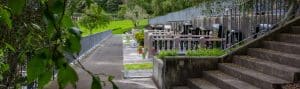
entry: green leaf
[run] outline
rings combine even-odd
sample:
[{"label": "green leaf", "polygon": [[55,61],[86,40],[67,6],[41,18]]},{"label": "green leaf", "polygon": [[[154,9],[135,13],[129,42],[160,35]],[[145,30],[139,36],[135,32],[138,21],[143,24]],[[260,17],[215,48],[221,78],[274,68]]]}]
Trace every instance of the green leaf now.
[{"label": "green leaf", "polygon": [[102,89],[102,87],[100,79],[98,76],[93,76],[93,81],[92,82],[91,89]]},{"label": "green leaf", "polygon": [[44,60],[40,55],[36,55],[38,56],[35,56],[31,59],[27,65],[27,78],[30,83],[37,79],[40,75],[41,74],[46,70],[47,70],[45,62],[45,58]]},{"label": "green leaf", "polygon": [[49,4],[49,10],[54,13],[57,14],[58,14],[62,13],[65,8],[64,5],[64,0],[51,0],[51,2]]},{"label": "green leaf", "polygon": [[[49,73],[49,64],[50,64],[49,62],[51,58],[51,52],[50,54],[49,49],[45,48],[43,49],[41,49],[36,52],[37,54],[32,57],[32,59],[30,59],[27,65],[27,79],[30,83],[40,78],[43,78],[43,76],[45,76],[44,72]],[[44,82],[47,80],[43,79],[42,80],[42,82]],[[51,72],[50,74],[52,74]]]},{"label": "green leaf", "polygon": [[8,7],[11,8],[12,12],[17,15],[18,15],[22,12],[23,8],[25,5],[25,0],[7,0],[8,2]]},{"label": "green leaf", "polygon": [[71,33],[66,42],[66,44],[65,48],[68,52],[75,53],[79,53],[81,49],[81,42],[80,44],[81,37],[81,33],[79,29],[75,28],[71,28],[70,30],[69,28],[69,33]]},{"label": "green leaf", "polygon": [[114,77],[113,76],[109,76],[108,78],[109,82],[113,85],[113,89],[119,89],[117,85],[113,82]]},{"label": "green leaf", "polygon": [[54,22],[55,24],[55,19],[52,12],[47,10],[44,10],[44,18],[43,19],[45,22],[46,23],[51,26],[53,26]]},{"label": "green leaf", "polygon": [[0,70],[1,68],[0,73],[1,73],[5,72],[9,70],[9,66],[10,65],[6,64],[0,62]]},{"label": "green leaf", "polygon": [[12,51],[15,52],[15,48],[9,44],[7,43],[5,43],[6,47],[7,48]]},{"label": "green leaf", "polygon": [[90,7],[93,2],[92,0],[86,0],[87,6]]},{"label": "green leaf", "polygon": [[43,89],[45,85],[49,83],[51,80],[53,72],[51,71],[54,69],[50,68],[52,69],[49,69],[43,73],[38,77],[38,85],[39,89]]},{"label": "green leaf", "polygon": [[5,10],[7,9],[0,8],[0,20],[1,24],[2,22],[6,24],[10,30],[12,27],[12,21],[10,17],[12,16],[10,15],[9,11]]},{"label": "green leaf", "polygon": [[66,28],[71,28],[73,25],[74,27],[71,17],[72,16],[66,15],[63,17],[62,24],[62,26]]},{"label": "green leaf", "polygon": [[62,89],[66,87],[69,83],[73,85],[74,88],[76,88],[76,82],[78,81],[78,77],[76,71],[71,67],[67,64],[65,64],[65,67],[59,69],[58,76],[58,82],[60,89]]}]

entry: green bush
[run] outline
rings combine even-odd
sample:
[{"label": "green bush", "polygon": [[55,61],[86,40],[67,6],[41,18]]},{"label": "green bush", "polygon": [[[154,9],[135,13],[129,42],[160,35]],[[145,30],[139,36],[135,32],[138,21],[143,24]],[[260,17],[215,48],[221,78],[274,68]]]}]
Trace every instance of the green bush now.
[{"label": "green bush", "polygon": [[142,30],[141,32],[137,32],[135,35],[135,38],[139,44],[139,46],[144,46],[144,32]]},{"label": "green bush", "polygon": [[186,52],[186,56],[221,56],[225,54],[226,52],[224,50],[220,49],[198,49],[196,50],[190,50]]},{"label": "green bush", "polygon": [[178,54],[176,50],[167,50],[165,51],[160,51],[158,55],[156,56],[161,59],[162,59],[166,57],[167,56],[176,56]]}]

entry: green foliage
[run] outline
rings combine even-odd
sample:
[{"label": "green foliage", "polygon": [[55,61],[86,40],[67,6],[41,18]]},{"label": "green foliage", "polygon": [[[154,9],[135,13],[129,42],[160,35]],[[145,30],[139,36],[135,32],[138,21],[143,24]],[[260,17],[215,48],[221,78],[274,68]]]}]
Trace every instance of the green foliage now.
[{"label": "green foliage", "polygon": [[131,8],[129,7],[126,12],[124,16],[126,18],[131,20],[135,28],[139,26],[140,24],[139,25],[139,20],[148,18],[149,16],[145,10],[141,7],[137,5]]},{"label": "green foliage", "polygon": [[102,89],[101,81],[99,77],[97,76],[93,76],[93,81],[91,87],[91,89]]},{"label": "green foliage", "polygon": [[2,81],[4,77],[3,78],[3,74],[9,70],[9,65],[4,63],[4,58],[3,60],[4,54],[4,53],[2,49],[0,49],[0,81]]},{"label": "green foliage", "polygon": [[144,46],[144,32],[142,31],[135,33],[135,38],[139,44],[139,46]]},{"label": "green foliage", "polygon": [[65,50],[71,53],[73,53],[80,52],[81,48],[80,39],[81,41],[81,34],[80,30],[73,27],[74,28],[70,28],[68,31],[70,34],[67,40],[66,39],[66,43],[64,47],[65,47]]},{"label": "green foliage", "polygon": [[122,0],[95,0],[95,2],[99,5],[107,12],[112,13],[116,13],[120,8],[118,7],[122,4]]},{"label": "green foliage", "polygon": [[126,13],[128,8],[127,5],[120,5],[120,7],[119,5],[120,9],[117,13],[118,18],[121,19],[125,19],[125,17],[124,17]]},{"label": "green foliage", "polygon": [[[0,78],[1,88],[7,89],[8,88],[14,88],[18,89],[23,84],[30,84],[36,81],[39,89],[43,89],[51,80],[54,70],[58,70],[58,77],[57,77],[59,88],[61,89],[65,88],[68,84],[72,84],[75,89],[78,76],[75,71],[66,60],[65,54],[68,53],[75,58],[74,55],[79,53],[81,49],[80,39],[81,40],[81,31],[75,27],[72,17],[74,12],[78,11],[87,10],[82,14],[89,15],[84,19],[88,19],[86,23],[95,21],[95,19],[100,19],[107,18],[107,16],[103,15],[101,8],[94,8],[98,5],[92,4],[94,0],[24,0],[5,0],[4,2],[0,1],[0,25],[1,29],[0,36],[3,38],[0,41]],[[27,76],[25,77],[20,72],[23,66],[26,66],[26,70]],[[107,21],[110,19],[104,19]],[[90,75],[94,77],[91,73]],[[99,24],[99,22],[95,22]]]},{"label": "green foliage", "polygon": [[8,0],[8,7],[12,9],[10,10],[15,14],[19,15],[22,11],[23,8],[25,4],[25,0]]},{"label": "green foliage", "polygon": [[176,56],[178,54],[176,50],[163,50],[165,51],[160,51],[158,55],[156,56],[161,59],[162,59],[166,57],[167,56]]},{"label": "green foliage", "polygon": [[107,0],[106,5],[106,11],[111,13],[115,13],[120,9],[119,6],[121,3],[122,5],[122,1],[120,0]]},{"label": "green foliage", "polygon": [[223,50],[221,49],[198,49],[196,50],[190,50],[186,52],[186,56],[221,56],[227,53]]},{"label": "green foliage", "polygon": [[93,31],[92,30],[98,27],[107,26],[105,25],[109,24],[110,18],[106,15],[104,13],[101,7],[95,4],[92,4],[86,11],[83,17],[79,20],[79,24],[85,28],[88,28],[86,29],[90,30],[90,34],[92,34]]},{"label": "green foliage", "polygon": [[[129,31],[134,27],[132,22],[129,20],[119,20],[117,21],[110,21],[110,22],[107,26],[103,27],[98,27],[92,30],[92,32],[93,34],[109,30],[112,30],[113,34],[122,34]],[[79,25],[82,32],[83,32],[83,36],[87,36],[91,34],[89,34],[89,29],[86,28],[80,25]],[[145,25],[148,25],[148,19],[142,19],[144,20],[140,20],[139,22],[141,26],[142,27],[137,27],[140,28],[144,28]]]},{"label": "green foliage", "polygon": [[60,68],[58,74],[58,81],[60,89],[66,88],[64,87],[66,86],[70,83],[72,84],[75,89],[76,87],[76,83],[78,80],[79,79],[77,75],[75,70],[71,67],[70,66],[65,64],[64,67]]},{"label": "green foliage", "polygon": [[113,89],[119,89],[117,85],[113,82],[114,76],[110,76],[109,75],[108,80],[113,86]]},{"label": "green foliage", "polygon": [[0,7],[0,23],[5,23],[11,30],[12,26],[12,20],[10,19],[11,17],[9,11],[7,11],[7,10]]},{"label": "green foliage", "polygon": [[15,48],[13,47],[11,47],[13,46],[9,44],[4,42],[5,46],[5,48],[9,49],[11,51],[15,52]]},{"label": "green foliage", "polygon": [[153,63],[140,63],[138,64],[125,64],[124,66],[126,71],[127,70],[139,70],[152,69],[153,67]]}]

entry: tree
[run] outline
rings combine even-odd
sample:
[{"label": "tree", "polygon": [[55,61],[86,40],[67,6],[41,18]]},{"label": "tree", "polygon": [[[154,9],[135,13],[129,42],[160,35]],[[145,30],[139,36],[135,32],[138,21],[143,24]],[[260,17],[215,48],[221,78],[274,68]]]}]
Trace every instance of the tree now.
[{"label": "tree", "polygon": [[121,6],[122,2],[121,0],[108,0],[106,3],[106,11],[110,13],[115,13],[120,9],[119,6],[120,4]]},{"label": "tree", "polygon": [[[93,1],[89,0],[1,0],[0,3],[0,51],[0,89],[19,89],[23,85],[29,85],[36,82],[39,88],[44,88],[47,83],[51,81],[54,71],[51,70],[58,70],[57,77],[59,88],[63,88],[69,84],[73,85],[75,88],[78,77],[74,69],[68,63],[64,54],[71,54],[75,58],[81,49],[80,41],[81,39],[81,32],[76,28],[72,19],[71,18],[74,12],[81,11],[77,9],[84,9],[90,7]],[[81,67],[93,77],[92,88],[97,89],[101,88],[100,78],[98,76],[91,73],[82,66]],[[112,77],[108,78],[111,82]],[[27,74],[23,74],[25,70]]]},{"label": "tree", "polygon": [[92,30],[98,27],[105,26],[108,24],[109,24],[109,20],[110,20],[109,16],[105,15],[105,14],[101,7],[95,4],[92,4],[85,12],[82,17],[79,21],[80,25],[84,27],[89,29],[90,30],[90,34],[94,34],[92,32]]},{"label": "tree", "polygon": [[140,6],[136,5],[135,4],[134,8],[128,8],[126,13],[125,14],[125,18],[130,19],[134,25],[135,29],[136,28],[139,26],[139,20],[147,18],[148,16],[147,12],[142,8]]},{"label": "tree", "polygon": [[120,9],[120,7],[118,7],[124,3],[120,0],[95,0],[96,3],[102,7],[105,11],[106,12],[111,13],[115,13],[119,11]]}]

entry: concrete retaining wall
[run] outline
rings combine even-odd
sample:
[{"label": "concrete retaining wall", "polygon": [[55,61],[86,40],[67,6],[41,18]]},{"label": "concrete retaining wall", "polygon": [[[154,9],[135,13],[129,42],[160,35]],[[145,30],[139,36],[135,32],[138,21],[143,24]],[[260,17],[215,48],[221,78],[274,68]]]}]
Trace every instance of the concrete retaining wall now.
[{"label": "concrete retaining wall", "polygon": [[163,76],[163,65],[164,65],[162,60],[160,59],[155,58],[153,61],[153,79],[159,89],[163,89],[163,78],[162,80]]},{"label": "concrete retaining wall", "polygon": [[163,60],[155,58],[154,60],[153,79],[157,85],[160,89],[171,89],[173,85],[174,86],[178,86],[185,85],[187,84],[187,79],[192,78],[202,77],[202,72],[204,71],[217,69],[217,65],[220,60],[221,62],[222,57],[193,57],[181,56],[177,56],[175,57],[167,57],[164,59]]}]

